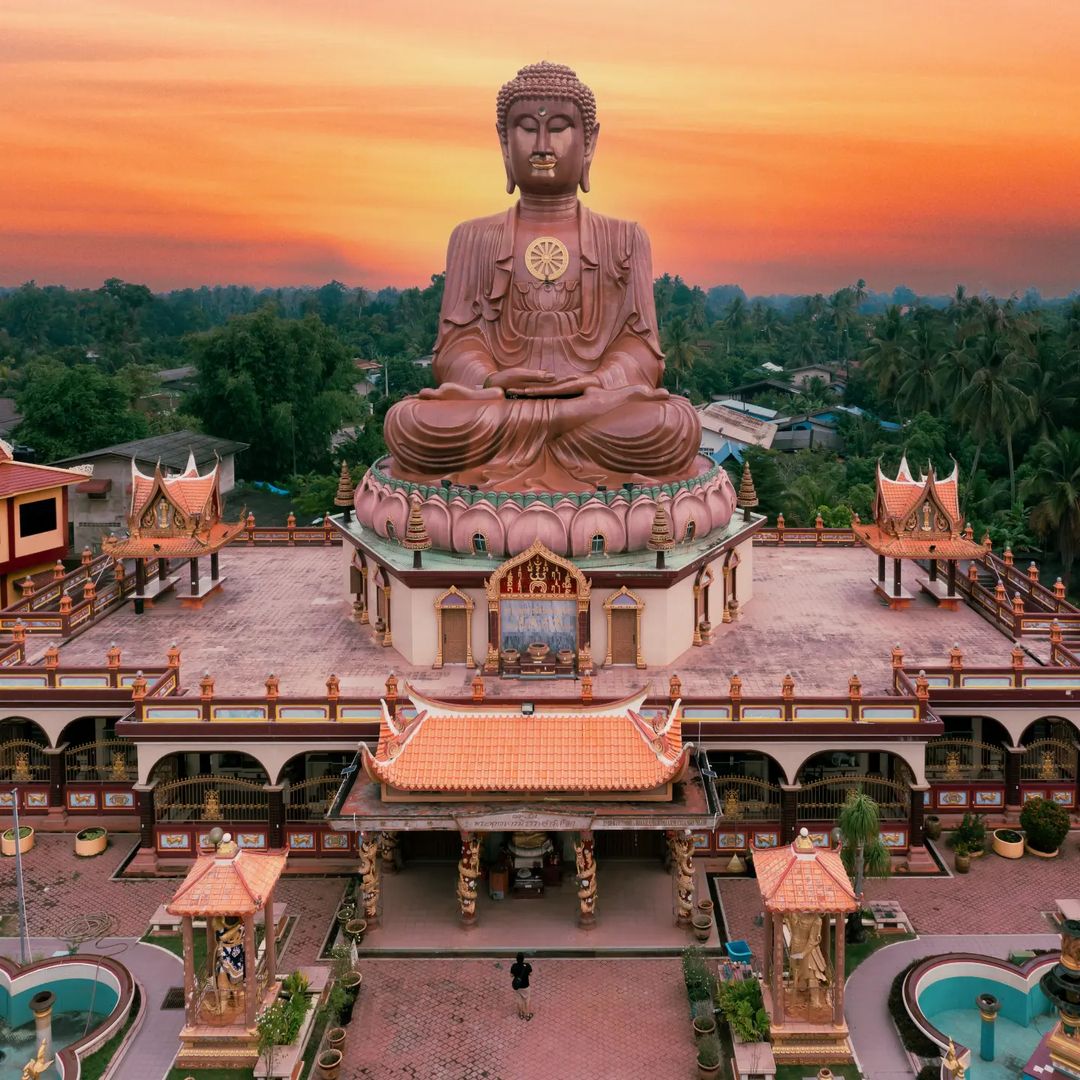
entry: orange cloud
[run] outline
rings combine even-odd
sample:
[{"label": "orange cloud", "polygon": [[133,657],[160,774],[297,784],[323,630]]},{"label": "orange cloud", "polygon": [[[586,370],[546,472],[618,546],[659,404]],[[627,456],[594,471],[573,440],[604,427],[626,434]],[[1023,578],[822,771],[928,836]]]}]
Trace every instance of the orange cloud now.
[{"label": "orange cloud", "polygon": [[1004,293],[1034,284],[1050,295],[1078,288],[1080,133],[1074,119],[1080,79],[1080,7],[1045,4],[1036,20],[1018,0],[910,0],[904,5],[776,0],[767,6],[691,0],[655,5],[618,0],[554,1],[541,8],[483,0],[436,6],[425,0],[360,5],[344,0],[236,0],[232,3],[57,0],[46,19],[30,0],[9,0],[0,11],[5,108],[0,116],[0,284],[29,279],[93,285],[113,274],[161,288],[229,280],[264,286],[340,279],[368,286],[422,283],[440,267],[453,223],[506,205],[493,126],[495,89],[521,64],[544,56],[572,63],[597,92],[602,129],[590,205],[642,221],[652,236],[656,267],[706,284],[737,280],[751,292],[830,290],[860,275],[881,289],[902,281],[917,289],[945,291],[958,281]]}]

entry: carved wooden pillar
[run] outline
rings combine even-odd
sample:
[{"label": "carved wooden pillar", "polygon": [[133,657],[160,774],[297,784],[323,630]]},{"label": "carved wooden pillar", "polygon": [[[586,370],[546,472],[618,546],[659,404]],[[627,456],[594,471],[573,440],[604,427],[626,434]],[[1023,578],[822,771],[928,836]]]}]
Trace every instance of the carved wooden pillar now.
[{"label": "carved wooden pillar", "polygon": [[253,914],[247,914],[243,916],[245,960],[244,975],[245,989],[244,997],[245,1009],[245,1025],[249,1028],[255,1028],[257,1005],[257,960],[256,937]]},{"label": "carved wooden pillar", "polygon": [[[772,921],[773,932],[772,947],[772,994],[774,1007],[772,1021],[775,1026],[782,1026],[784,1022],[784,951],[783,917],[774,914]],[[842,939],[842,934],[836,935]]]},{"label": "carved wooden pillar", "polygon": [[182,942],[183,956],[185,1013],[187,1025],[192,1026],[197,1023],[197,1005],[195,991],[194,953],[193,932],[193,921],[191,915],[183,915],[182,920]]},{"label": "carved wooden pillar", "polygon": [[487,653],[484,668],[485,674],[499,674],[499,621],[498,600],[491,600],[488,606],[488,640]]},{"label": "carved wooden pillar", "polygon": [[476,924],[476,910],[479,876],[479,854],[480,842],[477,834],[462,832],[462,851],[458,869],[457,894],[462,924],[468,929]]},{"label": "carved wooden pillar", "polygon": [[844,1022],[845,953],[845,934],[841,916],[837,915],[837,929],[835,935],[835,963],[834,967],[835,977],[833,996],[833,1025],[840,1028]]}]

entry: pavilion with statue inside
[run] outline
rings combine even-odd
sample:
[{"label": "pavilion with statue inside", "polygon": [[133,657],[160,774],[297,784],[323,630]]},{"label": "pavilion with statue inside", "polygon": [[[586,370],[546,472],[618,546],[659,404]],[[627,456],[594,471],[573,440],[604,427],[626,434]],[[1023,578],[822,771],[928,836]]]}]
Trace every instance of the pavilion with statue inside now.
[{"label": "pavilion with statue inside", "polygon": [[860,907],[838,850],[816,844],[805,827],[790,845],[754,853],[754,866],[765,913],[765,934],[763,996],[770,1023],[770,1037],[777,1063],[824,1063],[853,1061],[844,1009],[846,916]]},{"label": "pavilion with statue inside", "polygon": [[[277,997],[277,929],[274,918],[273,894],[289,853],[240,849],[230,835],[214,829],[207,837],[212,849],[200,854],[165,910],[181,919],[184,972],[185,1024],[180,1034],[181,1048],[175,1064],[181,1068],[251,1068],[259,1058],[256,1024],[257,1013]],[[195,921],[204,925],[205,945],[203,963],[196,962]],[[261,920],[263,932],[260,939],[257,926]]]}]

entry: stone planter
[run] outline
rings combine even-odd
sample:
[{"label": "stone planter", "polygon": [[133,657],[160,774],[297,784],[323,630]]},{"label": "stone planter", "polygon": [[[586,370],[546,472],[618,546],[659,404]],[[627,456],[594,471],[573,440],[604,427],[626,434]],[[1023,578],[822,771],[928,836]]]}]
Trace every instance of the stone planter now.
[{"label": "stone planter", "polygon": [[707,1066],[703,1064],[699,1060],[697,1064],[698,1070],[698,1075],[701,1080],[711,1080],[719,1075],[720,1065],[719,1061],[715,1066]]},{"label": "stone planter", "polygon": [[693,1028],[696,1038],[700,1038],[706,1036],[715,1032],[716,1028],[715,1020],[706,1019],[704,1020],[696,1017],[693,1021]]},{"label": "stone planter", "polygon": [[330,1049],[319,1054],[317,1060],[319,1075],[324,1080],[338,1080],[343,1058],[342,1052],[338,1049]]},{"label": "stone planter", "polygon": [[1060,848],[1050,853],[1040,851],[1025,841],[1025,850],[1029,853],[1037,857],[1045,859],[1051,859],[1057,857],[1060,851]]},{"label": "stone planter", "polygon": [[355,917],[355,907],[352,905],[344,905],[337,910],[336,917],[338,924],[343,927],[349,921]]},{"label": "stone planter", "polygon": [[91,857],[101,854],[106,850],[108,843],[108,833],[104,828],[96,827],[83,830],[76,834],[75,843],[75,854],[80,857]]},{"label": "stone planter", "polygon": [[35,846],[35,832],[33,828],[28,826],[20,826],[20,836],[17,844],[13,827],[6,830],[0,836],[0,853],[4,856],[13,856],[18,852],[24,854],[28,852]]},{"label": "stone planter", "polygon": [[367,921],[361,918],[354,918],[345,923],[344,928],[345,935],[351,940],[355,941],[359,945],[362,941],[367,929]]},{"label": "stone planter", "polygon": [[714,904],[711,899],[705,898],[707,899],[702,899],[697,902],[697,909],[700,913],[708,915],[712,917],[714,909]]},{"label": "stone planter", "polygon": [[970,853],[956,853],[954,859],[954,867],[956,872],[960,874],[965,874],[970,871],[971,859],[972,857]]},{"label": "stone planter", "polygon": [[342,1050],[347,1034],[346,1029],[341,1026],[329,1028],[326,1033],[326,1041],[329,1049]]},{"label": "stone planter", "polygon": [[698,913],[693,916],[692,921],[692,927],[695,938],[700,942],[707,942],[711,934],[713,922],[711,915],[706,915]]},{"label": "stone planter", "polygon": [[936,815],[927,815],[924,820],[924,830],[925,836],[931,840],[936,841],[940,839],[942,832],[942,823],[940,818]]},{"label": "stone planter", "polygon": [[[1011,829],[999,829],[993,831],[992,843],[993,851],[1000,856],[1009,859],[1018,859],[1022,857],[1025,849],[1025,841],[1021,834]],[[1016,840],[1005,839],[1009,836],[1017,836]]]}]

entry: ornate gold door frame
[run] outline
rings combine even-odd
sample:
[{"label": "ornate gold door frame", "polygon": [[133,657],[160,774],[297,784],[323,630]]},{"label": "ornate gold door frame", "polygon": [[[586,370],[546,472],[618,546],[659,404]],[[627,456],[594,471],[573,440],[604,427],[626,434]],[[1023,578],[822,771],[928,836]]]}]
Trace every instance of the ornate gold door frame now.
[{"label": "ornate gold door frame", "polygon": [[604,603],[607,637],[604,665],[609,667],[613,661],[613,610],[635,610],[635,646],[636,654],[635,665],[639,670],[646,667],[642,652],[642,614],[645,605],[639,596],[624,586],[609,596]]},{"label": "ornate gold door frame", "polygon": [[472,620],[475,603],[469,596],[463,593],[455,586],[452,586],[435,598],[434,605],[436,620],[437,651],[433,667],[439,669],[444,666],[443,645],[443,614],[445,610],[464,610],[466,614],[466,666],[471,668],[474,664],[472,644]]}]

